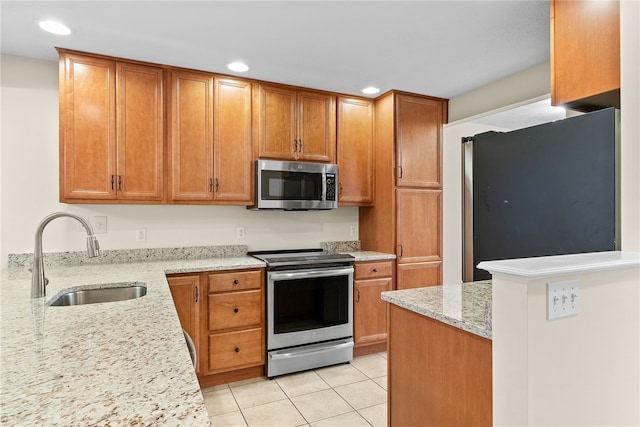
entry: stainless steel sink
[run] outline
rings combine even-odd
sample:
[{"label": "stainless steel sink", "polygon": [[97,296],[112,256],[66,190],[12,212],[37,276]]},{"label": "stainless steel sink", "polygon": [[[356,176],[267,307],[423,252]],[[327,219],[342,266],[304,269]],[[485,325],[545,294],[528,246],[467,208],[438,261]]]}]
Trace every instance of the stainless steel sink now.
[{"label": "stainless steel sink", "polygon": [[89,304],[109,302],[121,301],[139,298],[146,295],[147,291],[146,284],[139,282],[132,282],[128,283],[117,283],[101,285],[98,288],[73,290],[62,294],[51,300],[47,305],[54,306],[65,306]]}]

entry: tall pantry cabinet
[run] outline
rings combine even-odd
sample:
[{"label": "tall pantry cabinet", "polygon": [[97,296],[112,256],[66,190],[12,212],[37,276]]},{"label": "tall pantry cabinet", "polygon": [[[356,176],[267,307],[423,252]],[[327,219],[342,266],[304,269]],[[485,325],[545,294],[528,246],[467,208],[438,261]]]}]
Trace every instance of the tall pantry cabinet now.
[{"label": "tall pantry cabinet", "polygon": [[375,109],[375,161],[376,165],[375,208],[361,207],[359,211],[360,238],[363,249],[396,253],[396,281],[398,289],[438,285],[442,283],[442,128],[447,119],[448,100],[393,91],[377,98]]}]

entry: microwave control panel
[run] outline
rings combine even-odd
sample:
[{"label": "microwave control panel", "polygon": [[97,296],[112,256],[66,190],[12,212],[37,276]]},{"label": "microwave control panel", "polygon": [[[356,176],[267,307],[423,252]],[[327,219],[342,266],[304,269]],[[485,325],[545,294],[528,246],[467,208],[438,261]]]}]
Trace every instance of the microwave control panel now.
[{"label": "microwave control panel", "polygon": [[326,173],[326,200],[331,201],[335,201],[336,199],[336,185],[335,174],[331,173]]}]

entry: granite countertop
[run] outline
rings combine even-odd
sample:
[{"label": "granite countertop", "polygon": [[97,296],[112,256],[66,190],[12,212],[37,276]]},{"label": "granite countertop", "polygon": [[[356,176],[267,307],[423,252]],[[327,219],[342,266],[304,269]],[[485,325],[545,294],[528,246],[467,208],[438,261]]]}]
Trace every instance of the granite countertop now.
[{"label": "granite countertop", "polygon": [[[9,254],[9,267],[0,274],[1,358],[0,425],[155,425],[204,426],[210,422],[165,276],[169,274],[265,267],[264,262],[245,255],[248,249],[242,245],[183,248],[168,248],[102,251],[100,258],[88,259],[83,252],[45,253],[45,273],[49,281],[46,298],[30,299],[31,274],[27,270],[32,260],[32,254]],[[147,295],[135,300],[54,308],[46,304],[71,288],[87,288],[141,281],[147,286]],[[328,242],[324,249],[349,253],[358,261],[370,261],[396,258],[393,254],[359,250],[359,242]]]},{"label": "granite countertop", "polygon": [[490,280],[452,285],[436,286],[383,292],[380,296],[383,300],[398,306],[488,339],[492,339],[491,320],[491,310],[492,288]]},{"label": "granite countertop", "polygon": [[[198,426],[209,425],[209,419],[166,279],[165,274],[262,267],[262,261],[246,256],[188,260],[173,260],[45,267],[45,273],[49,281],[46,298],[30,299],[30,274],[25,267],[13,267],[3,270],[0,279],[1,351],[0,425],[155,425]],[[65,307],[52,307],[45,304],[58,294],[72,287],[123,282],[144,282],[147,287],[147,295],[135,300]]]},{"label": "granite countertop", "polygon": [[394,254],[372,251],[346,251],[345,253],[354,256],[356,262],[361,262],[383,260],[392,260],[396,258]]}]

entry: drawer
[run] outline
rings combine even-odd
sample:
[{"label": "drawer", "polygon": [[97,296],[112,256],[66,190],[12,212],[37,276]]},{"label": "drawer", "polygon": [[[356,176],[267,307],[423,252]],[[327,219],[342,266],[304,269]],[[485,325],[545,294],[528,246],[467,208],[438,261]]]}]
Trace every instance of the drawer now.
[{"label": "drawer", "polygon": [[255,326],[262,325],[263,312],[262,307],[263,303],[261,290],[235,292],[216,294],[212,294],[208,296],[209,317],[209,331]]},{"label": "drawer", "polygon": [[208,274],[209,293],[218,292],[225,292],[252,289],[262,289],[262,270],[253,270],[251,271],[244,271],[217,273],[212,273]]},{"label": "drawer", "polygon": [[264,357],[265,351],[263,343],[263,332],[262,327],[248,330],[236,332],[213,334],[209,335],[209,371],[222,371],[229,370],[241,367],[264,364]]},{"label": "drawer", "polygon": [[365,262],[355,263],[354,270],[355,268],[354,276],[354,280],[369,279],[385,277],[391,277],[393,269],[393,261],[388,261]]}]

